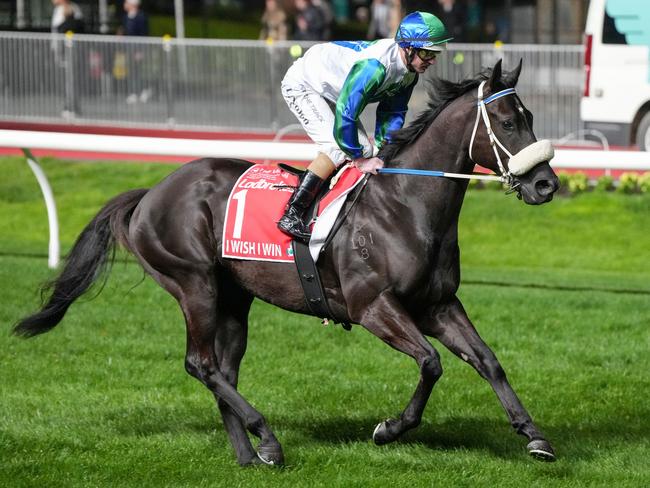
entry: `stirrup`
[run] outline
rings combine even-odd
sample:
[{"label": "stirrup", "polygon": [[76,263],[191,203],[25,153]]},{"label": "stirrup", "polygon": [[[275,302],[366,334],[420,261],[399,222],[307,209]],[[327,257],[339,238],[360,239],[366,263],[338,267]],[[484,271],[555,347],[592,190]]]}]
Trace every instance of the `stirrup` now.
[{"label": "stirrup", "polygon": [[288,215],[284,215],[280,220],[277,225],[280,230],[286,234],[308,245],[311,235],[309,230],[302,220],[293,218]]}]

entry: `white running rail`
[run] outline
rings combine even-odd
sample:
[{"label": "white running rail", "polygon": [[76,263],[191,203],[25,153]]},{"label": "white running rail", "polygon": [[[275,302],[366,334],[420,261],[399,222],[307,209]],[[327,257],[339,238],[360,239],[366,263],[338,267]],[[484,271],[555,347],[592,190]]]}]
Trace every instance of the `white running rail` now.
[{"label": "white running rail", "polygon": [[[121,136],[6,130],[0,130],[0,147],[22,149],[32,170],[35,174],[43,193],[47,209],[50,231],[49,257],[48,263],[51,268],[58,266],[59,254],[58,223],[54,198],[51,188],[44,173],[31,153],[29,149],[41,149],[153,155],[196,157],[230,157],[256,160],[309,161],[315,157],[317,150],[315,144],[309,143],[203,140]],[[592,169],[650,171],[650,152],[589,150],[585,149],[556,149],[554,158],[551,164],[554,169]]]}]

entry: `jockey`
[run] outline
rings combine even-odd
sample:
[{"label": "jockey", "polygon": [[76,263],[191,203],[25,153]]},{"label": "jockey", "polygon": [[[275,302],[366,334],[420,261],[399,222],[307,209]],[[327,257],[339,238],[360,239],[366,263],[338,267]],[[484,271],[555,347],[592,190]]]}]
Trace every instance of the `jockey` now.
[{"label": "jockey", "polygon": [[[309,166],[278,224],[279,229],[299,240],[309,242],[310,232],[303,218],[325,180],[347,160],[351,160],[361,171],[375,174],[385,163],[377,157],[379,147],[390,140],[390,132],[402,128],[409,100],[419,75],[435,62],[437,54],[446,49],[446,44],[451,38],[442,22],[431,13],[415,12],[406,16],[401,22],[394,39],[384,39],[376,41],[343,41],[318,44],[313,46],[289,68],[281,84],[282,93],[290,109],[300,121],[307,134],[317,143],[320,152]],[[374,141],[370,140],[359,119],[366,105],[378,101]]]}]

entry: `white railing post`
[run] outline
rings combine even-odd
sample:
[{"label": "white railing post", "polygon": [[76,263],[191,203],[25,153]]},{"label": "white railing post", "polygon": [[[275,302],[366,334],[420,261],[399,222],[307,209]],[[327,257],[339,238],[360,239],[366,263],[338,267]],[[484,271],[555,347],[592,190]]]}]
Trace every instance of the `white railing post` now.
[{"label": "white railing post", "polygon": [[49,227],[49,239],[48,262],[48,266],[53,269],[58,266],[60,255],[59,230],[56,206],[52,190],[43,170],[39,165],[29,149],[21,148],[26,157],[27,162],[36,177],[44,197],[47,211]]}]

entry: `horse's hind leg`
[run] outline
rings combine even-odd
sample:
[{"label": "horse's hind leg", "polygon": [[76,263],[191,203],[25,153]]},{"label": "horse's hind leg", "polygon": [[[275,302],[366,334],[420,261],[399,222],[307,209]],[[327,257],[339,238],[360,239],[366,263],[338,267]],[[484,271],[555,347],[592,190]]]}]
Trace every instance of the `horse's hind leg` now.
[{"label": "horse's hind leg", "polygon": [[[237,368],[245,347],[245,332],[233,333],[239,324],[235,318],[240,316],[235,313],[221,315],[217,305],[227,300],[227,293],[221,300],[216,280],[216,270],[211,266],[169,267],[169,260],[165,275],[159,272],[140,255],[144,267],[154,279],[177,299],[185,316],[187,329],[187,347],[185,363],[186,371],[204,384],[226,408],[220,410],[225,413],[226,428],[236,451],[239,462],[243,464],[251,463],[254,452],[245,432],[240,425],[260,439],[258,450],[260,459],[267,464],[283,464],[284,460],[282,449],[263,416],[248,403],[235,388]],[[220,369],[215,350],[216,343],[222,349],[222,363],[229,373],[230,379],[226,378]],[[231,357],[223,352],[230,346],[240,349],[231,352]],[[224,327],[231,327],[230,334],[219,330]],[[225,317],[225,325],[219,321]],[[240,313],[245,309],[242,305]]]},{"label": "horse's hind leg", "polygon": [[[242,434],[230,413],[234,412],[248,431],[261,439],[258,449],[260,459],[268,464],[283,464],[284,459],[281,447],[275,436],[269,428],[263,416],[249,404],[225,377],[219,367],[215,350],[218,332],[223,324],[218,323],[219,315],[217,304],[220,303],[213,273],[207,273],[202,276],[194,273],[184,278],[180,303],[186,319],[188,335],[186,362],[186,370],[207,386],[219,400],[226,404],[232,412],[226,410],[226,415],[228,432],[235,440],[234,447],[238,456],[243,455],[238,461],[246,463],[251,461],[246,458],[250,453]],[[238,325],[233,322],[226,322],[232,325]]]},{"label": "horse's hind leg", "polygon": [[[247,344],[248,315],[253,297],[239,288],[233,283],[221,284],[218,306],[217,319],[219,326],[216,331],[215,342],[215,352],[217,357],[219,369],[225,378],[233,387],[237,388],[239,369]],[[220,409],[226,430],[234,447],[238,461],[242,465],[262,463],[251,443],[242,421],[228,405],[227,403],[217,397],[218,404]]]},{"label": "horse's hind leg", "polygon": [[427,315],[427,319],[422,321],[421,328],[426,334],[436,338],[455,354],[475,368],[479,374],[489,382],[499,399],[517,433],[523,435],[530,441],[527,447],[531,455],[547,461],[555,461],[555,455],[551,446],[542,433],[536,426],[509,383],[503,369],[494,354],[481,338],[466,314],[459,300],[456,298],[447,305],[438,305],[432,313]]}]

